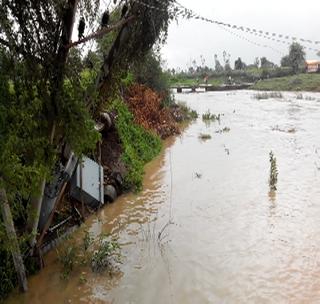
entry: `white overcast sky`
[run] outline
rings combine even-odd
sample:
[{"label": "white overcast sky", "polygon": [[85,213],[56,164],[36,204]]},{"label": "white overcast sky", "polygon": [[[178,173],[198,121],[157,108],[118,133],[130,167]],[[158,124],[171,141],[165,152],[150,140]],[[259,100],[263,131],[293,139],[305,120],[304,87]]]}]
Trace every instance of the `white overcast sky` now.
[{"label": "white overcast sky", "polygon": [[[228,23],[292,36],[312,40],[320,40],[320,0],[308,0],[302,1],[292,0],[181,0],[181,4],[208,18]],[[214,54],[218,54],[221,63],[222,61],[222,54],[224,50],[231,54],[231,62],[233,67],[234,60],[240,57],[247,63],[253,63],[255,57],[265,56],[272,61],[279,64],[282,55],[268,48],[259,47],[242,40],[225,31],[216,25],[199,20],[184,20],[180,19],[178,25],[175,21],[170,25],[167,43],[162,50],[163,57],[168,68],[185,68],[190,65],[191,59],[196,59],[200,64],[200,55],[204,56],[209,67],[214,67]],[[283,44],[257,37],[248,33],[232,30],[253,41],[268,45],[280,51],[284,54],[288,53],[288,46]],[[316,52],[306,51],[308,59],[317,59]],[[316,45],[306,43],[305,45],[315,48],[320,48],[320,44]]]}]

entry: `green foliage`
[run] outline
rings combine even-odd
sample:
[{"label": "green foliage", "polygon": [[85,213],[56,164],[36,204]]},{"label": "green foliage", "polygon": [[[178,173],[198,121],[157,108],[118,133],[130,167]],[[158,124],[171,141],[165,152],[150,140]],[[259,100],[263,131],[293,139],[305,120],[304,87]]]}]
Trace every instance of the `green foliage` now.
[{"label": "green foliage", "polygon": [[272,151],[269,154],[270,167],[270,171],[269,182],[270,190],[273,191],[277,190],[278,173],[276,157],[274,155]]},{"label": "green foliage", "polygon": [[134,64],[131,69],[133,75],[136,82],[147,86],[160,94],[164,96],[164,105],[168,106],[173,103],[173,99],[172,95],[170,91],[170,86],[169,82],[170,76],[168,73],[164,72],[161,65],[162,63],[160,53],[153,50],[151,50],[148,52],[138,60]]},{"label": "green foliage", "polygon": [[[0,78],[1,95],[0,96],[0,174],[4,180],[4,185],[0,185],[5,187],[10,201],[12,201],[18,192],[24,198],[28,198],[30,194],[36,191],[35,187],[39,182],[42,176],[48,174],[50,167],[54,161],[54,151],[49,142],[46,132],[48,126],[42,115],[43,107],[40,97],[39,87],[29,82],[19,78],[11,79],[9,71],[14,69],[11,64],[6,54],[2,53],[0,56],[0,65],[6,73],[1,73]],[[26,67],[22,64],[16,67],[23,72]]]},{"label": "green foliage", "polygon": [[130,87],[134,82],[134,75],[130,72],[128,72],[126,76],[127,77],[122,78],[121,81],[122,85],[126,88]]},{"label": "green foliage", "polygon": [[168,80],[167,76],[162,70],[161,63],[161,59],[160,55],[151,50],[144,56],[140,60],[136,62],[132,69],[132,71],[136,81],[141,84],[143,84],[160,93],[168,91]]},{"label": "green foliage", "polygon": [[75,266],[78,252],[78,248],[73,244],[68,244],[70,245],[66,246],[60,250],[57,250],[58,259],[62,266],[62,269],[61,278],[66,279],[68,278]]},{"label": "green foliage", "polygon": [[[120,246],[116,239],[110,239],[107,235],[101,234],[96,242],[86,229],[81,243],[77,244],[73,238],[67,237],[64,244],[61,248],[56,250],[59,263],[61,264],[61,279],[68,279],[73,270],[78,266],[91,266],[93,271],[101,271],[107,268],[111,269],[114,261],[120,262]],[[79,279],[80,283],[84,283],[86,279],[82,274]]]},{"label": "green foliage", "polygon": [[60,124],[59,125],[62,129],[66,140],[70,145],[75,153],[79,155],[94,149],[97,143],[100,138],[100,134],[94,129],[94,122],[89,113],[84,102],[85,98],[85,92],[88,92],[87,88],[83,91],[83,87],[87,86],[85,76],[81,84],[73,83],[70,81],[65,81],[61,95],[62,102],[59,111]]},{"label": "green foliage", "polygon": [[[103,57],[100,57],[98,53],[94,51],[90,50],[89,50],[86,56],[84,57],[83,62],[84,68],[91,69],[97,72],[101,67]],[[105,37],[109,37],[108,35]]]},{"label": "green foliage", "polygon": [[127,107],[121,100],[115,100],[110,107],[110,110],[117,112],[116,124],[116,128],[123,146],[123,159],[127,167],[128,172],[125,178],[125,182],[128,189],[132,187],[137,191],[140,190],[142,186],[143,172],[144,174],[143,168],[145,163],[146,163],[156,156],[161,151],[161,141],[158,136],[147,131],[140,126],[134,123],[134,119]]},{"label": "green foliage", "polygon": [[[40,181],[50,179],[52,168],[60,156],[60,148],[66,141],[78,155],[93,149],[100,136],[94,129],[94,122],[87,108],[87,101],[90,101],[91,108],[97,108],[96,73],[107,70],[98,67],[103,57],[99,58],[90,53],[83,63],[80,49],[69,49],[65,47],[68,41],[74,13],[84,17],[88,26],[92,28],[99,6],[99,1],[94,0],[66,1],[27,1],[13,0],[3,2],[0,6],[0,30],[1,34],[0,53],[0,177],[3,181],[0,186],[5,188],[14,216],[15,225],[19,227],[18,235],[20,243],[25,242],[25,236],[20,232],[25,230],[25,219],[20,222],[20,218],[27,212],[31,195],[38,194]],[[113,70],[122,77],[132,63],[150,50],[154,43],[165,39],[169,22],[174,17],[169,8],[173,1],[165,0],[164,9],[156,10],[142,4],[134,2],[130,6],[130,13],[136,15],[130,26],[125,26],[117,32],[105,36],[105,44],[100,50],[104,56],[117,36],[116,47],[107,61],[108,71]],[[145,146],[134,143],[133,153],[127,146],[127,154],[128,163],[139,162],[132,170],[137,172],[140,164],[150,158],[149,152],[144,152]],[[71,248],[65,252],[66,258],[62,260],[67,272],[72,271],[75,252]],[[155,148],[158,144],[157,139],[137,128],[136,133]],[[112,75],[101,76],[103,84],[112,87]],[[0,268],[4,267],[9,277],[12,263],[8,266],[4,257],[0,262]],[[152,0],[149,4],[153,6],[159,6],[158,0]],[[119,21],[119,10],[112,14]],[[116,88],[119,84],[120,78],[115,77]],[[0,247],[0,254],[2,259],[2,251]],[[84,65],[88,69],[83,71]],[[137,153],[139,161],[135,159]],[[136,176],[133,180],[139,180]]]},{"label": "green foliage", "polygon": [[84,251],[87,251],[92,244],[93,243],[93,239],[89,231],[87,230],[85,230],[84,233],[83,240],[82,238],[83,243],[83,247]]},{"label": "green foliage", "polygon": [[[22,228],[26,225],[29,206],[30,196],[39,194],[39,183],[43,178],[50,179],[52,169],[58,157],[56,147],[57,142],[50,142],[50,131],[52,126],[48,121],[48,113],[52,110],[50,104],[50,91],[46,81],[39,76],[42,70],[42,66],[34,66],[31,74],[30,68],[24,61],[11,62],[10,56],[4,52],[0,51],[0,67],[3,72],[0,76],[0,86],[1,90],[0,101],[0,176],[4,179],[1,188],[5,186],[14,220],[17,226],[20,246],[25,244],[30,235],[26,235],[26,229]],[[80,80],[70,72],[70,79],[65,81],[62,90],[59,95],[59,105],[56,110],[60,114],[56,121],[56,136],[68,140],[76,152],[80,154],[95,147],[99,134],[94,131],[94,123],[85,107],[84,100],[85,92],[89,92],[89,88],[92,78]],[[0,254],[9,257],[0,259],[0,268],[6,269],[3,288],[0,292],[0,298],[16,284],[16,274],[12,275],[13,263],[6,242],[6,238],[2,238],[0,246]],[[29,272],[30,264],[26,265]]]},{"label": "green foliage", "polygon": [[263,58],[260,58],[260,62],[261,68],[272,68],[276,65],[270,61],[265,57],[261,57]]},{"label": "green foliage", "polygon": [[96,272],[100,272],[105,269],[108,268],[110,269],[112,266],[112,258],[116,255],[118,259],[116,260],[119,261],[120,257],[119,251],[120,247],[119,243],[115,240],[108,240],[103,236],[99,238],[98,245],[97,249],[94,252],[91,259],[91,264],[92,270]]},{"label": "green foliage", "polygon": [[303,46],[296,42],[295,42],[290,45],[288,59],[289,63],[292,68],[294,72],[294,73],[298,73],[299,69],[299,67],[304,65],[305,59],[305,53],[303,47]]},{"label": "green foliage", "polygon": [[281,60],[281,67],[290,67],[291,65],[290,59],[289,55],[286,55],[282,57]]},{"label": "green foliage", "polygon": [[5,234],[4,230],[1,226],[0,229],[0,262],[1,260],[0,267],[0,302],[2,302],[12,289],[16,286],[17,282],[17,278],[12,259],[10,251],[6,248],[3,247],[3,241],[5,238]]}]

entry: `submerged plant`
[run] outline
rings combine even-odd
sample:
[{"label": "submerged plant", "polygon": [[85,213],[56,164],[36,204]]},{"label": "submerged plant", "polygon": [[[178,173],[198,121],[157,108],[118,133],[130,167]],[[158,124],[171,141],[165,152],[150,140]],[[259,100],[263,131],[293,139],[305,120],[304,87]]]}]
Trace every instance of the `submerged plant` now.
[{"label": "submerged plant", "polygon": [[264,92],[262,93],[258,93],[253,95],[253,98],[259,100],[272,98],[277,99],[281,99],[283,98],[283,94],[280,92]]},{"label": "submerged plant", "polygon": [[226,133],[230,132],[230,128],[228,127],[223,127],[225,128],[215,131],[215,133],[222,134],[222,133]]},{"label": "submerged plant", "polygon": [[78,250],[76,246],[72,244],[60,250],[57,250],[58,259],[62,266],[61,278],[66,279],[68,278],[74,267],[77,262],[77,258]]},{"label": "submerged plant", "polygon": [[[107,269],[111,275],[118,261],[120,263],[120,246],[115,239],[109,239],[107,235],[103,234],[95,241],[91,234],[86,229],[81,243],[76,244],[74,239],[71,239],[71,244],[68,239],[66,239],[67,243],[61,249],[57,249],[58,260],[62,266],[60,278],[67,280],[76,266],[91,266],[92,271],[100,272]],[[86,279],[83,272],[78,280],[81,284],[85,283]]]},{"label": "submerged plant", "polygon": [[270,168],[270,173],[269,182],[270,190],[273,191],[277,190],[278,171],[277,167],[277,163],[276,158],[273,153],[272,150],[269,154]]},{"label": "submerged plant", "polygon": [[222,114],[213,114],[209,111],[211,110],[207,110],[207,112],[205,112],[202,116],[202,120],[205,121],[216,121],[220,122],[220,117],[221,119]]},{"label": "submerged plant", "polygon": [[205,134],[201,133],[199,136],[199,140],[200,139],[204,141],[211,139],[211,135],[209,134]]},{"label": "submerged plant", "polygon": [[88,230],[86,230],[85,229],[84,234],[82,241],[82,244],[84,251],[87,251],[92,244],[93,242],[93,238]]},{"label": "submerged plant", "polygon": [[99,238],[98,246],[96,250],[94,252],[91,259],[91,267],[94,272],[100,272],[106,269],[110,270],[113,266],[113,261],[115,257],[117,262],[119,262],[120,256],[119,251],[120,247],[119,243],[115,240],[108,240],[103,236]]}]

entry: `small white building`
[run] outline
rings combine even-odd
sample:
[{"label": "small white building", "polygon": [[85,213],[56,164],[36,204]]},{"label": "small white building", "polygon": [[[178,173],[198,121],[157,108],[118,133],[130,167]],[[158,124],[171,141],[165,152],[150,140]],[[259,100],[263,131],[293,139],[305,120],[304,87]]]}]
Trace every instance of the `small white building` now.
[{"label": "small white building", "polygon": [[306,60],[305,65],[306,63],[306,71],[309,73],[314,73],[320,71],[320,61],[318,60]]}]

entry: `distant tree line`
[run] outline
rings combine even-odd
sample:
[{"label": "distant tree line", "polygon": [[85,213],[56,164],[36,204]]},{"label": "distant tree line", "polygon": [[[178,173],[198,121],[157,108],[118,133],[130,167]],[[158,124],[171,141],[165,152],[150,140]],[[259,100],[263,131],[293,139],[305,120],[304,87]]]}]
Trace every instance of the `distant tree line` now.
[{"label": "distant tree line", "polygon": [[227,74],[225,75],[233,74],[236,72],[250,72],[254,73],[255,70],[260,70],[258,78],[279,77],[297,73],[304,71],[305,63],[305,53],[302,46],[299,43],[295,42],[290,45],[288,55],[285,55],[281,60],[280,66],[274,63],[264,56],[260,58],[256,57],[253,63],[247,65],[240,56],[234,62],[233,69],[231,65],[231,56],[227,51],[223,51],[221,62],[219,59],[218,54],[214,54],[213,58],[214,64],[212,67],[209,66],[202,55],[200,57],[200,63],[194,58],[185,70],[178,70],[172,69],[168,71],[171,75],[184,75],[188,77],[203,77],[212,75]]}]

